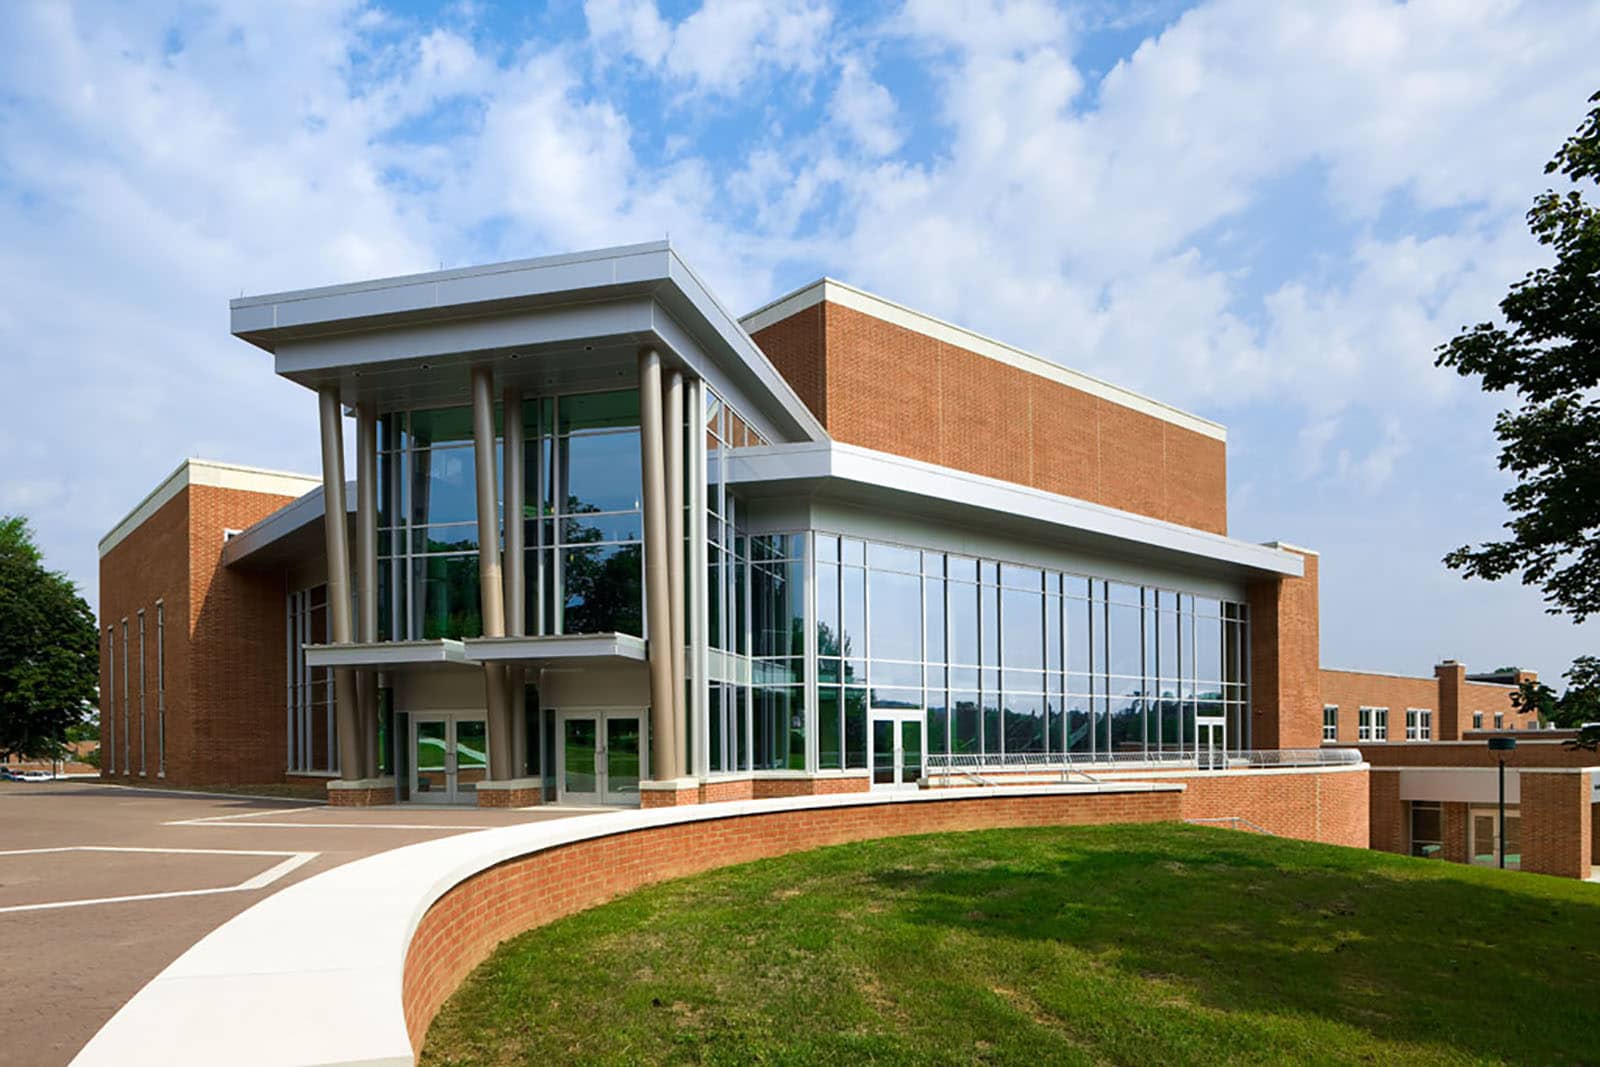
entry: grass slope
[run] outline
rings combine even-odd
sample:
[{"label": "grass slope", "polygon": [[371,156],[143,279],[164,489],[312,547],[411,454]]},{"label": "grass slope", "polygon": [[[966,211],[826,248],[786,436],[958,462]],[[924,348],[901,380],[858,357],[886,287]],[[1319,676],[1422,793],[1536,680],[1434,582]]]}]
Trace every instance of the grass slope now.
[{"label": "grass slope", "polygon": [[504,943],[449,1001],[431,1028],[422,1063],[889,1062],[1187,1063],[1202,1062],[1595,1062],[1600,1056],[1600,887],[1533,875],[1501,872],[1189,826],[1147,825],[943,834],[832,847],[652,887]]}]

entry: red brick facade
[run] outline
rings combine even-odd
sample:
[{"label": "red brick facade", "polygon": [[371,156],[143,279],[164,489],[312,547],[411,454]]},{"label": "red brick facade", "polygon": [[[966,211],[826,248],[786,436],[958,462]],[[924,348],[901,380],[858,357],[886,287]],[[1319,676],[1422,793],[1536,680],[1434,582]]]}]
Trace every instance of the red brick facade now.
[{"label": "red brick facade", "polygon": [[1278,836],[1360,848],[1369,848],[1369,776],[1366,770],[1309,770],[1265,771],[1253,773],[1201,774],[1175,779],[1187,785],[1181,804],[1184,819],[1209,820],[1240,819]]},{"label": "red brick facade", "polygon": [[1012,827],[1170,821],[1181,815],[1178,791],[1086,794],[1025,795],[834,807],[745,815],[639,830],[534,853],[485,870],[450,889],[426,912],[409,942],[401,996],[413,1048],[419,1053],[434,1014],[465,977],[505,939],[651,883],[731,865],[841,843],[932,832]]},{"label": "red brick facade", "polygon": [[1222,440],[831,301],[823,301],[753,333],[755,341],[836,440],[1004,480],[1212,532],[1226,534],[1226,444]]},{"label": "red brick facade", "polygon": [[1319,593],[1318,555],[1307,550],[1291,549],[1304,557],[1304,576],[1257,582],[1249,586],[1252,747],[1262,749],[1318,747],[1321,739]]},{"label": "red brick facade", "polygon": [[1593,813],[1591,772],[1563,771],[1521,772],[1521,869],[1528,871],[1586,880],[1592,873],[1593,843]]},{"label": "red brick facade", "polygon": [[[291,496],[187,484],[112,547],[100,559],[101,668],[103,701],[101,710],[102,776],[114,780],[159,776],[162,746],[158,721],[157,604],[164,620],[161,656],[165,674],[165,778],[175,784],[240,784],[282,781],[286,764],[284,725],[286,643],[282,574],[227,569],[220,564],[226,531],[245,529],[295,499]],[[138,611],[145,612],[144,761],[140,760]],[[122,670],[127,659],[127,698],[131,765],[124,755]],[[115,627],[115,661],[106,651],[107,627]],[[128,623],[126,654],[121,629],[124,618]]]}]

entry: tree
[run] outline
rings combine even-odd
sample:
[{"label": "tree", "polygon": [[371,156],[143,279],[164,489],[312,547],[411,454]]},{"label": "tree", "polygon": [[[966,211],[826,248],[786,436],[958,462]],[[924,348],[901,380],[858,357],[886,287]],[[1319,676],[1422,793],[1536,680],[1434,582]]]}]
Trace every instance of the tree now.
[{"label": "tree", "polygon": [[1593,751],[1600,747],[1600,724],[1600,711],[1600,658],[1580,655],[1563,675],[1568,684],[1566,693],[1558,696],[1555,689],[1539,681],[1523,681],[1510,698],[1514,708],[1536,711],[1541,719],[1559,727],[1579,730],[1579,736],[1566,742],[1567,747],[1584,748]]},{"label": "tree", "polygon": [[[1494,427],[1501,446],[1499,466],[1514,473],[1518,482],[1502,498],[1514,516],[1505,525],[1510,538],[1457,549],[1444,558],[1447,567],[1491,581],[1519,571],[1524,584],[1540,586],[1552,614],[1571,613],[1578,623],[1600,610],[1600,433],[1600,207],[1586,204],[1580,188],[1563,193],[1549,190],[1537,197],[1526,218],[1538,242],[1555,251],[1555,265],[1536,269],[1514,285],[1499,306],[1507,328],[1484,322],[1466,329],[1439,350],[1437,364],[1480,379],[1487,392],[1515,391],[1521,407],[1499,413]],[[1545,174],[1560,173],[1575,185],[1600,181],[1600,93],[1594,94],[1587,118],[1547,164]]]},{"label": "tree", "polygon": [[0,517],[0,757],[57,758],[69,728],[80,721],[96,697],[98,674],[98,632],[93,612],[64,573],[47,570],[24,517]]}]

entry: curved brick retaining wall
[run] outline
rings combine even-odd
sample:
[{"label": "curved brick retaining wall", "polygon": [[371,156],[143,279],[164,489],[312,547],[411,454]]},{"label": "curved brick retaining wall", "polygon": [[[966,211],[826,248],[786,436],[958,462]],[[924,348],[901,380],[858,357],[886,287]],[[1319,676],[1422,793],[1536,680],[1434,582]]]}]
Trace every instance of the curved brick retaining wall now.
[{"label": "curved brick retaining wall", "polygon": [[411,940],[402,976],[406,1025],[413,1049],[420,1053],[427,1029],[442,1004],[464,979],[503,940],[646,885],[730,865],[847,842],[931,832],[1016,827],[1166,821],[1180,818],[1182,794],[1176,784],[1152,790],[1147,783],[1108,783],[1095,793],[1052,787],[974,791],[971,796],[912,794],[918,803],[874,803],[864,798],[851,805],[736,814],[605,836],[547,850],[498,864],[454,886],[427,911]]}]

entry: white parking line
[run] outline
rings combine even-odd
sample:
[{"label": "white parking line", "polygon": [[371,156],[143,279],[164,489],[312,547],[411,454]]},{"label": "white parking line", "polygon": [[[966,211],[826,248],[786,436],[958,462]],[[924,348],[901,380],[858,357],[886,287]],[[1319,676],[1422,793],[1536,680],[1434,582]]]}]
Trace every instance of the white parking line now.
[{"label": "white parking line", "polygon": [[362,823],[342,822],[256,822],[241,824],[219,821],[233,817],[223,816],[174,821],[162,824],[169,826],[197,826],[215,828],[259,829],[264,828],[327,829],[420,830],[458,831],[495,828],[495,824]]},{"label": "white parking line", "polygon": [[233,886],[38,903],[0,907],[0,914],[206,895],[256,890],[270,885],[321,854],[315,851],[301,852],[250,850],[167,848],[119,846],[63,846],[54,847],[0,851],[0,856],[14,856],[74,852],[144,853],[191,855],[263,856],[285,857],[282,861],[267,870]]}]

